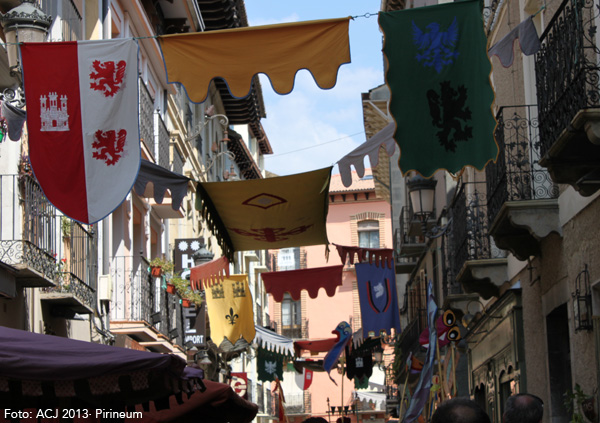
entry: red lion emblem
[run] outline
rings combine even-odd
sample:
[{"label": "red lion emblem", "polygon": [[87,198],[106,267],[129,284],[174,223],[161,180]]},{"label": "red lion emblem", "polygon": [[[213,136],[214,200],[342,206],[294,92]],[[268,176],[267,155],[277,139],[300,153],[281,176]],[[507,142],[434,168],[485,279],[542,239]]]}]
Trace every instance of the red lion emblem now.
[{"label": "red lion emblem", "polygon": [[94,135],[95,140],[92,144],[92,146],[96,151],[93,152],[93,158],[100,160],[104,160],[106,164],[110,166],[116,164],[122,156],[126,139],[127,131],[122,128],[117,134],[115,130],[104,131],[100,130],[96,131]]},{"label": "red lion emblem", "polygon": [[95,90],[102,91],[105,97],[111,97],[115,95],[121,87],[124,78],[126,67],[126,62],[122,60],[116,66],[114,61],[99,62],[99,60],[95,60],[92,65],[93,69],[89,76],[92,81],[90,84],[90,88]]}]

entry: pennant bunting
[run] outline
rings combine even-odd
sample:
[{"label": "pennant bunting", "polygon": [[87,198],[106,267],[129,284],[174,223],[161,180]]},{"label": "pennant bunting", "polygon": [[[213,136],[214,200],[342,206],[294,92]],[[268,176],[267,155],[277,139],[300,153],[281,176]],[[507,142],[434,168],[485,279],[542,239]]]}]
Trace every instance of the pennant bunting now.
[{"label": "pennant bunting", "polygon": [[27,108],[27,123],[29,138],[29,157],[33,171],[45,195],[52,204],[70,218],[88,225],[104,218],[120,205],[130,191],[136,179],[141,159],[138,120],[138,46],[135,40],[113,40],[49,43],[23,43],[21,49]]},{"label": "pennant bunting", "polygon": [[354,264],[356,258],[359,263],[367,262],[375,264],[376,266],[380,266],[380,263],[385,263],[385,265],[391,269],[393,268],[393,249],[385,249],[367,248],[352,246],[345,246],[334,244],[343,263],[347,263]]},{"label": "pennant bunting", "polygon": [[363,336],[368,337],[370,331],[377,335],[383,330],[390,335],[392,327],[398,334],[400,331],[400,324],[398,303],[395,279],[395,270],[386,266],[380,267],[367,263],[360,263],[355,265],[363,331]]},{"label": "pennant bunting", "polygon": [[216,236],[225,256],[232,262],[234,251],[274,249],[322,244],[327,245],[326,220],[328,209],[328,197],[331,167],[315,171],[281,177],[251,180],[222,182],[198,183],[197,192],[197,207],[206,221],[212,233]]},{"label": "pennant bunting", "polygon": [[439,169],[445,169],[452,173],[457,173],[467,165],[482,170],[489,161],[496,160],[499,149],[493,137],[496,123],[492,110],[494,95],[490,82],[491,64],[486,52],[486,37],[484,32],[480,0],[466,0],[432,6],[379,13],[379,23],[384,35],[383,51],[387,60],[386,80],[391,92],[390,111],[396,123],[395,139],[400,148],[399,168],[404,176],[413,169],[425,177],[430,177]]},{"label": "pennant bunting", "polygon": [[394,123],[390,123],[380,131],[370,138],[364,143],[343,157],[337,162],[341,177],[342,182],[345,187],[352,186],[352,178],[351,165],[355,168],[358,176],[361,178],[365,175],[364,157],[368,156],[372,169],[377,166],[379,159],[379,151],[381,147],[384,147],[388,155],[393,156],[396,146],[393,136],[395,127]]},{"label": "pennant bunting", "polygon": [[294,356],[294,344],[293,340],[284,336],[280,335],[275,332],[260,326],[255,326],[256,331],[255,342],[261,347],[269,351],[283,355]]},{"label": "pennant bunting", "polygon": [[504,67],[510,67],[514,59],[514,42],[518,40],[522,53],[527,56],[535,54],[540,49],[541,43],[537,31],[533,22],[533,16],[529,16],[509,33],[489,49],[488,54],[490,57],[497,56]]},{"label": "pennant bunting", "polygon": [[[427,351],[426,360],[422,370],[416,387],[414,391],[406,414],[403,421],[409,423],[418,419],[422,412],[429,397],[432,384],[432,379],[434,366],[436,355],[436,340],[437,336],[435,331],[431,329],[429,337],[429,346]],[[429,328],[434,328],[437,311],[437,306],[434,299],[432,289],[432,284],[430,280],[427,289],[427,320]]]},{"label": "pennant bunting", "polygon": [[280,354],[259,347],[257,350],[257,363],[258,379],[265,382],[274,381],[278,378],[283,381],[283,364],[284,356]]},{"label": "pennant bunting", "polygon": [[252,78],[259,73],[263,73],[269,77],[273,89],[280,94],[288,94],[293,88],[296,73],[302,69],[308,69],[312,74],[318,86],[323,89],[332,88],[336,82],[338,69],[342,65],[350,62],[349,38],[348,34],[349,18],[334,19],[238,28],[187,34],[164,35],[158,37],[164,59],[169,83],[182,83],[192,102],[200,103],[206,99],[210,82],[217,77],[224,79],[232,96],[238,98],[246,97],[250,93]]},{"label": "pennant bunting", "polygon": [[220,345],[226,340],[233,344],[235,344],[241,336],[248,343],[252,342],[255,336],[255,332],[252,296],[249,289],[247,275],[243,274],[239,275],[231,275],[225,279],[221,284],[217,284],[206,290],[206,302],[210,325],[211,335],[212,340],[215,344]]},{"label": "pennant bunting", "polygon": [[281,302],[286,292],[296,301],[300,300],[301,290],[306,290],[311,298],[317,298],[318,294],[320,288],[324,288],[329,297],[333,297],[337,287],[342,285],[343,265],[302,269],[274,272],[265,272],[261,273],[266,292],[272,294],[275,302]]},{"label": "pennant bunting", "polygon": [[191,268],[190,273],[190,282],[192,289],[199,290],[205,289],[223,281],[225,277],[230,277],[229,268],[229,261],[225,256]]},{"label": "pennant bunting", "polygon": [[331,376],[330,372],[337,363],[339,358],[344,351],[345,347],[352,339],[352,331],[350,325],[346,322],[342,320],[332,332],[338,337],[338,341],[336,343],[324,358],[323,367],[328,374],[331,380],[337,385],[337,384]]}]

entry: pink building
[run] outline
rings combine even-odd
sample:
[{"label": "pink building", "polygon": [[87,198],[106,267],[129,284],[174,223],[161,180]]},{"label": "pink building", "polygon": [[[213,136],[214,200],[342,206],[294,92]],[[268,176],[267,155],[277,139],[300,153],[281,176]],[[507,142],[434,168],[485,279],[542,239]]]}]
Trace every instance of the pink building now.
[{"label": "pink building", "polygon": [[[390,205],[386,201],[377,198],[372,173],[367,169],[364,178],[359,178],[354,171],[352,185],[348,188],[344,187],[339,174],[332,176],[327,224],[328,239],[331,244],[377,248],[392,248],[392,231]],[[293,301],[290,297],[277,304],[271,297],[269,306],[278,332],[293,339],[322,339],[334,337],[332,330],[342,321],[349,322],[354,332],[361,327],[360,309],[354,265],[344,267],[343,285],[338,287],[334,297],[329,297],[323,288],[315,299],[310,298],[307,292],[303,290],[300,301]],[[335,369],[330,373],[337,385],[332,382],[326,372],[315,372],[313,381],[308,391],[302,392],[295,382],[293,372],[285,372],[283,385],[290,423],[302,421],[307,415],[322,416],[335,422],[340,414],[328,415],[329,406],[351,406],[353,400],[354,384]],[[331,250],[327,259],[323,245],[300,248],[295,254],[297,261],[296,268],[310,268],[339,265],[341,261],[334,245],[330,245]],[[376,408],[383,411],[359,414],[359,422],[374,416],[372,422],[383,422],[385,405]],[[289,259],[284,259],[280,249],[274,262],[278,270],[290,270],[289,250],[284,252]],[[324,358],[325,352],[313,357],[306,351],[303,356],[316,360]],[[352,413],[351,420],[356,422],[356,416]],[[289,413],[290,409],[300,413]]]}]

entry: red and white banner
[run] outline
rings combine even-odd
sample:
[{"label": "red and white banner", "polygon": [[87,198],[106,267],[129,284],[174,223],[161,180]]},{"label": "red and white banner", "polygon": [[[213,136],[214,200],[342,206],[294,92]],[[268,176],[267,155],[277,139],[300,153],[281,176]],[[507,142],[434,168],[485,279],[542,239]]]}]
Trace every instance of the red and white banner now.
[{"label": "red and white banner", "polygon": [[33,171],[45,195],[52,204],[67,216],[82,223],[91,224],[104,218],[122,203],[134,184],[141,163],[138,112],[138,46],[136,40],[111,40],[50,43],[23,43],[21,50],[27,111],[27,124],[29,135],[29,156]]},{"label": "red and white banner", "polygon": [[307,390],[310,386],[312,382],[313,378],[313,371],[304,367],[303,370],[303,374],[295,373],[295,380],[298,387],[303,390]]}]

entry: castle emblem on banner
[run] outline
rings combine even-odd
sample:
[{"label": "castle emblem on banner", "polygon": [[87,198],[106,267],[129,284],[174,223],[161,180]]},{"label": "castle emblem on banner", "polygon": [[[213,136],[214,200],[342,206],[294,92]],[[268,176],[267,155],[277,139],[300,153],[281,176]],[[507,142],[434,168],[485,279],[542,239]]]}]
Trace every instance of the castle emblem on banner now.
[{"label": "castle emblem on banner", "polygon": [[60,98],[60,108],[58,105],[58,96],[56,92],[50,92],[48,96],[40,95],[40,110],[41,126],[40,131],[69,131],[68,120],[69,116],[67,112],[67,96],[63,94]]}]

